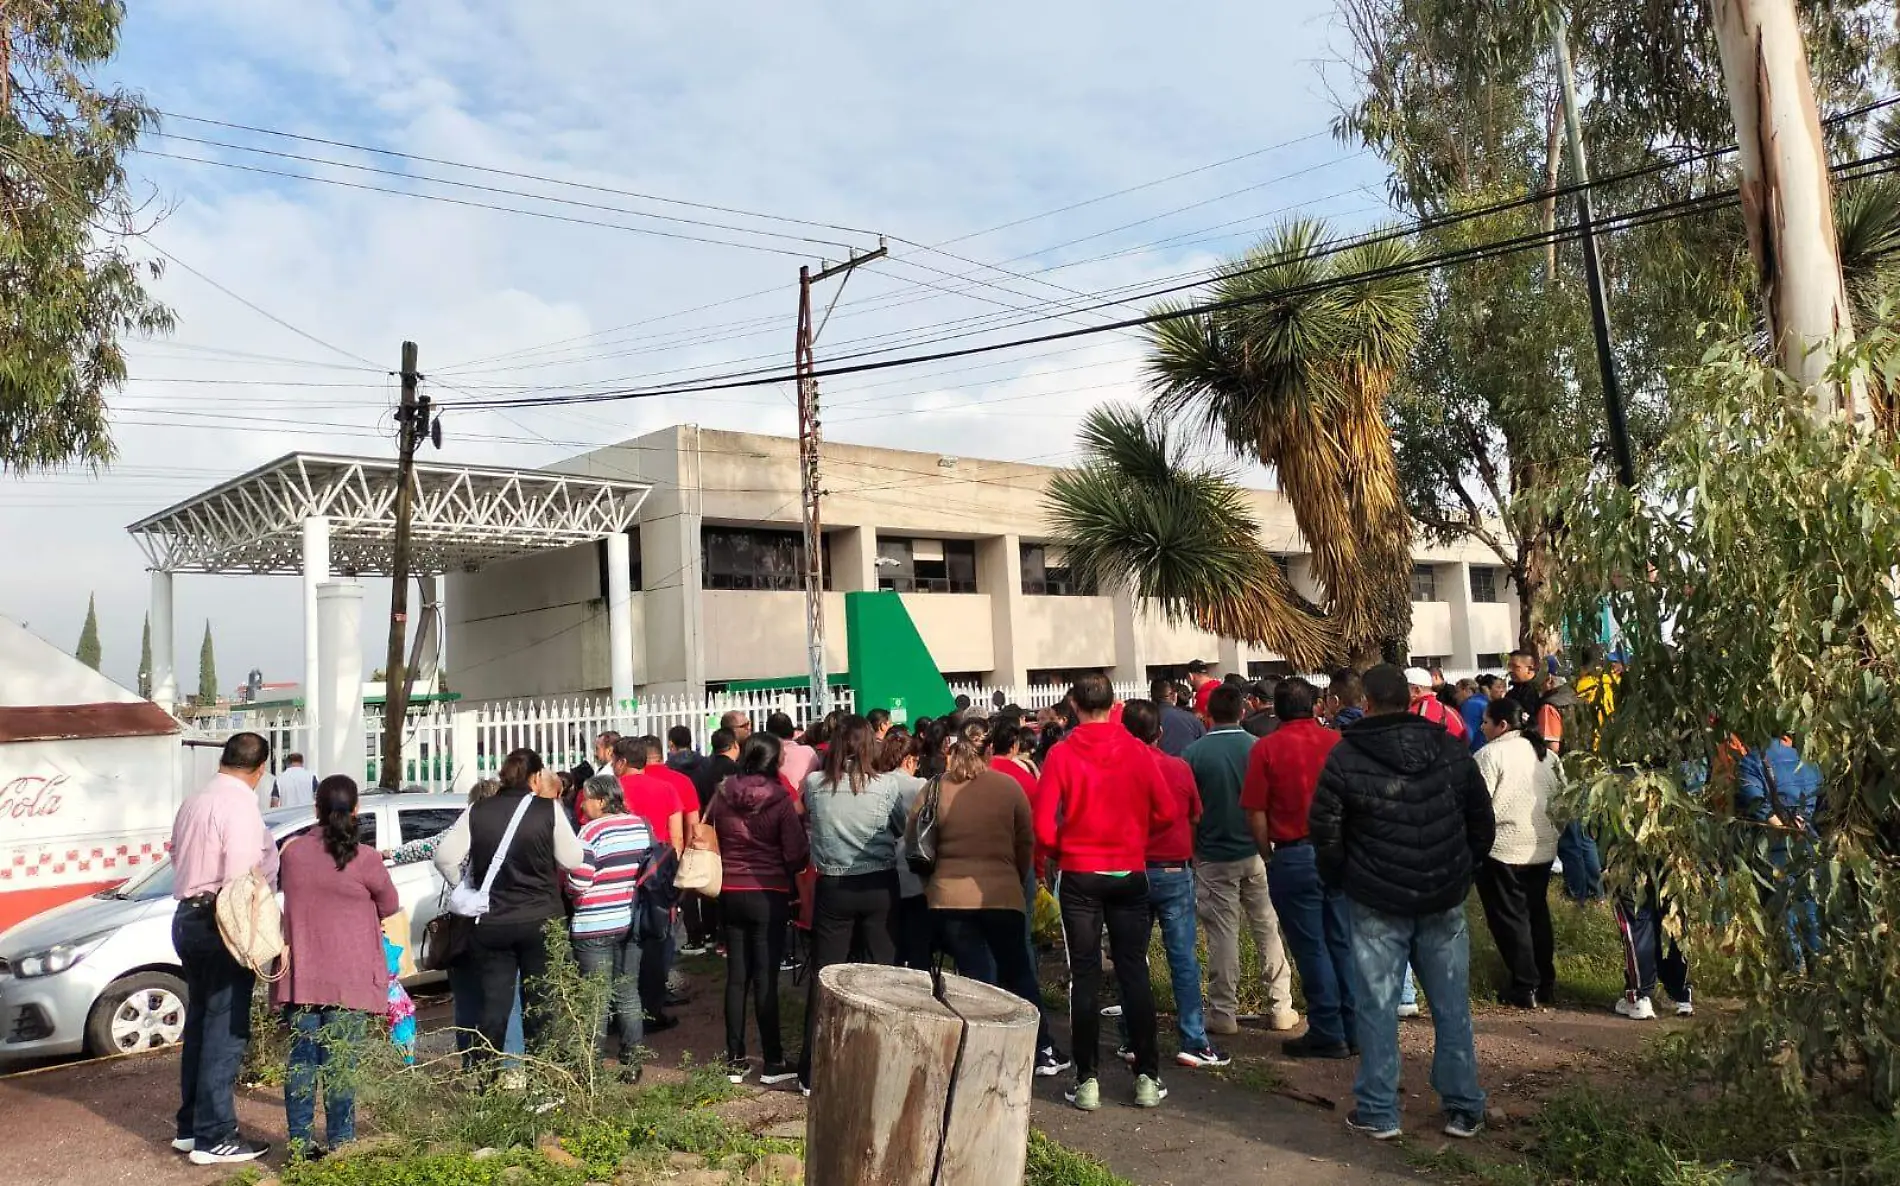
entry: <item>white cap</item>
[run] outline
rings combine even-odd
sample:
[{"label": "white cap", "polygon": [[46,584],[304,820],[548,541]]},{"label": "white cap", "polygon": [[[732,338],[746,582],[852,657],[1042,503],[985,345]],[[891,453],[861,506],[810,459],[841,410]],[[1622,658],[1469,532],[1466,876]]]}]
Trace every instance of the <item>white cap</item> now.
[{"label": "white cap", "polygon": [[1419,667],[1407,667],[1404,673],[1409,685],[1417,687],[1429,688],[1434,686],[1432,677],[1428,671]]}]

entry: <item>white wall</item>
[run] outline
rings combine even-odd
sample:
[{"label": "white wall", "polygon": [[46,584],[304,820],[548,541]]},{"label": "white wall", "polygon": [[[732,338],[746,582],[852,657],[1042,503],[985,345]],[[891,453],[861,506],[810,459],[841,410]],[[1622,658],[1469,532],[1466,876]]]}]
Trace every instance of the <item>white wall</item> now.
[{"label": "white wall", "polygon": [[1446,602],[1412,602],[1412,624],[1410,638],[1410,655],[1451,656],[1454,650],[1451,623],[1451,605]]},{"label": "white wall", "polygon": [[[808,666],[805,638],[805,600],[803,592],[706,590],[701,591],[705,679],[715,682],[782,678],[806,674]],[[843,593],[826,593],[826,652],[828,672],[843,672],[848,663]]]},{"label": "white wall", "polygon": [[[474,574],[449,574],[444,602],[451,660],[447,675],[450,689],[470,699],[563,693],[607,687],[605,603],[600,598],[597,546],[591,543],[489,566]],[[635,622],[641,621],[641,597],[634,596]],[[636,676],[638,680],[643,648],[636,645]]]},{"label": "white wall", "polygon": [[1105,597],[1043,596],[1022,596],[1014,629],[1019,663],[1027,670],[1108,667],[1116,663],[1113,599]]},{"label": "white wall", "polygon": [[925,594],[901,594],[905,607],[939,669],[948,672],[989,672],[995,667],[990,598],[987,594]]},{"label": "white wall", "polygon": [[1514,606],[1504,603],[1475,603],[1471,606],[1473,649],[1476,654],[1509,653],[1516,648],[1516,612]]}]

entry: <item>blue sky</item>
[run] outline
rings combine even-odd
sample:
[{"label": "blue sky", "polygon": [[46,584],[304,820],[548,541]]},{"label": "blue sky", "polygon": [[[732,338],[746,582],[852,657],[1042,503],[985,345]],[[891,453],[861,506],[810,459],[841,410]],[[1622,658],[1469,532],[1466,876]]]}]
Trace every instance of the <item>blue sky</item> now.
[{"label": "blue sky", "polygon": [[[1289,206],[1356,227],[1383,215],[1379,162],[1323,135],[1335,109],[1327,84],[1345,85],[1329,0],[1246,3],[829,4],[367,3],[356,0],[158,0],[134,6],[110,79],[141,90],[162,110],[892,235],[892,259],[854,277],[819,351],[968,318],[1020,319],[1077,295],[1183,277],[1240,248]],[[844,250],[787,235],[870,244],[874,237],[450,170],[170,118],[166,132],[774,232],[762,235],[441,187],[161,137],[152,150],[753,244],[762,251],[486,211],[142,155],[132,171],[168,211],[149,237],[184,263],[310,336],[290,332],[177,266],[157,286],[180,320],[173,338],[133,349],[133,379],[117,402],[121,461],[106,475],[0,481],[0,533],[22,554],[58,555],[57,564],[0,570],[0,610],[68,647],[96,590],[109,674],[130,680],[147,589],[125,523],[292,449],[388,453],[389,367],[403,338],[417,340],[440,399],[525,385],[556,388],[702,374],[789,354],[797,266]],[[1071,346],[828,383],[833,439],[1050,462],[1063,461],[1075,418],[1101,399],[1139,396],[1137,339],[1105,334]],[[796,426],[786,392],[764,389],[705,398],[516,412],[450,414],[445,460],[531,465],[673,422],[789,433]],[[181,658],[212,618],[227,687],[256,665],[270,678],[295,678],[302,646],[295,581],[180,577],[177,620]],[[1143,188],[1049,217],[1029,217],[1132,187]]]}]

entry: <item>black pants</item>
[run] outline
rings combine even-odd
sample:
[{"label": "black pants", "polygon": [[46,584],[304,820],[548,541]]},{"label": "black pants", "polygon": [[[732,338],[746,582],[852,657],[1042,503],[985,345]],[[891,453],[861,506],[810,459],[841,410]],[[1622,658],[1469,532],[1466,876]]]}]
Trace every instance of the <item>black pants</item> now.
[{"label": "black pants", "polygon": [[846,962],[855,950],[864,952],[866,962],[888,965],[895,963],[894,923],[899,901],[899,881],[894,870],[846,876],[820,875],[815,886],[804,1044],[799,1067],[800,1082],[809,1087],[812,1049],[815,1035],[819,971],[831,964]]},{"label": "black pants", "polygon": [[719,899],[709,898],[695,892],[687,891],[682,896],[680,905],[688,946],[697,947],[709,945],[722,936]]},{"label": "black pants", "polygon": [[1052,1046],[1039,984],[1029,948],[1023,939],[1024,912],[1006,909],[981,909],[973,910],[931,910],[939,940],[954,961],[960,974],[992,983],[1036,1006],[1039,1014],[1038,1050]]},{"label": "black pants", "polygon": [[1118,877],[1102,874],[1061,872],[1057,892],[1071,974],[1071,1017],[1076,1083],[1096,1076],[1100,1023],[1098,1006],[1102,977],[1101,936],[1105,925],[1129,1041],[1134,1052],[1136,1073],[1158,1078],[1159,1062],[1155,1007],[1149,975],[1148,950],[1153,924],[1145,870]]},{"label": "black pants", "polygon": [[1628,894],[1619,895],[1615,905],[1626,961],[1626,991],[1642,996],[1652,995],[1659,980],[1671,999],[1679,1004],[1690,1000],[1691,988],[1687,960],[1674,940],[1667,935],[1662,924],[1664,910],[1652,888],[1648,888],[1640,903]]},{"label": "black pants", "polygon": [[924,894],[900,898],[894,923],[897,965],[926,972],[930,970],[936,952],[935,931],[931,919],[933,913],[929,908]]},{"label": "black pants", "polygon": [[175,1117],[175,1136],[195,1139],[202,1150],[237,1138],[234,1091],[245,1048],[251,1036],[251,1006],[256,974],[232,958],[223,941],[212,906],[180,902],[171,927],[174,947],[181,961],[188,994],[180,1064],[181,1105]]},{"label": "black pants", "polygon": [[727,950],[727,974],[724,1000],[728,1060],[744,1060],[746,1052],[745,1024],[748,990],[755,1006],[763,1058],[767,1066],[784,1063],[779,1011],[778,983],[790,910],[790,894],[770,891],[732,891],[721,898],[724,940]]},{"label": "black pants", "polygon": [[1487,923],[1509,976],[1502,993],[1512,1003],[1526,1008],[1555,999],[1554,938],[1547,894],[1552,864],[1509,865],[1486,857],[1476,871],[1476,882]]},{"label": "black pants", "polygon": [[477,921],[471,955],[480,973],[482,988],[481,1032],[485,1045],[474,1052],[477,1064],[493,1059],[504,1047],[518,979],[522,1001],[522,1027],[524,1051],[536,1053],[548,1013],[546,978],[548,963],[545,929],[547,920],[499,923]]}]

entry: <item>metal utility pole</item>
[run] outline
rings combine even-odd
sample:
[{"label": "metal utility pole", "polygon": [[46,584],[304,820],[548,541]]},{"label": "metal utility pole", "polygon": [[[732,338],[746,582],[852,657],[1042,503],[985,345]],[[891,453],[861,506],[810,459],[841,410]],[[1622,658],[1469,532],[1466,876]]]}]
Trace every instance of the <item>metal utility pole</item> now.
[{"label": "metal utility pole", "polygon": [[826,669],[822,539],[820,504],[822,493],[820,466],[821,429],[813,347],[824,322],[814,328],[812,321],[811,285],[839,275],[846,276],[859,265],[887,255],[887,247],[881,240],[879,248],[812,273],[808,265],[799,268],[799,307],[795,348],[804,552],[803,580],[806,603],[806,632],[809,674],[814,714],[821,717],[829,711],[828,674]]},{"label": "metal utility pole", "polygon": [[418,348],[414,342],[403,342],[401,352],[401,402],[397,412],[399,459],[391,569],[391,604],[384,681],[385,701],[379,784],[385,790],[399,790],[402,773],[402,748],[407,705],[404,654],[406,636],[415,454],[422,440],[430,434],[429,397],[418,395]]},{"label": "metal utility pole", "polygon": [[1548,12],[1553,34],[1574,185],[1578,187],[1575,196],[1598,364],[1601,378],[1611,450],[1621,484],[1626,488],[1634,487],[1635,479],[1624,404],[1611,345],[1609,324],[1594,226],[1588,170],[1575,91],[1574,73],[1567,38],[1567,21],[1560,7],[1552,3]]}]

